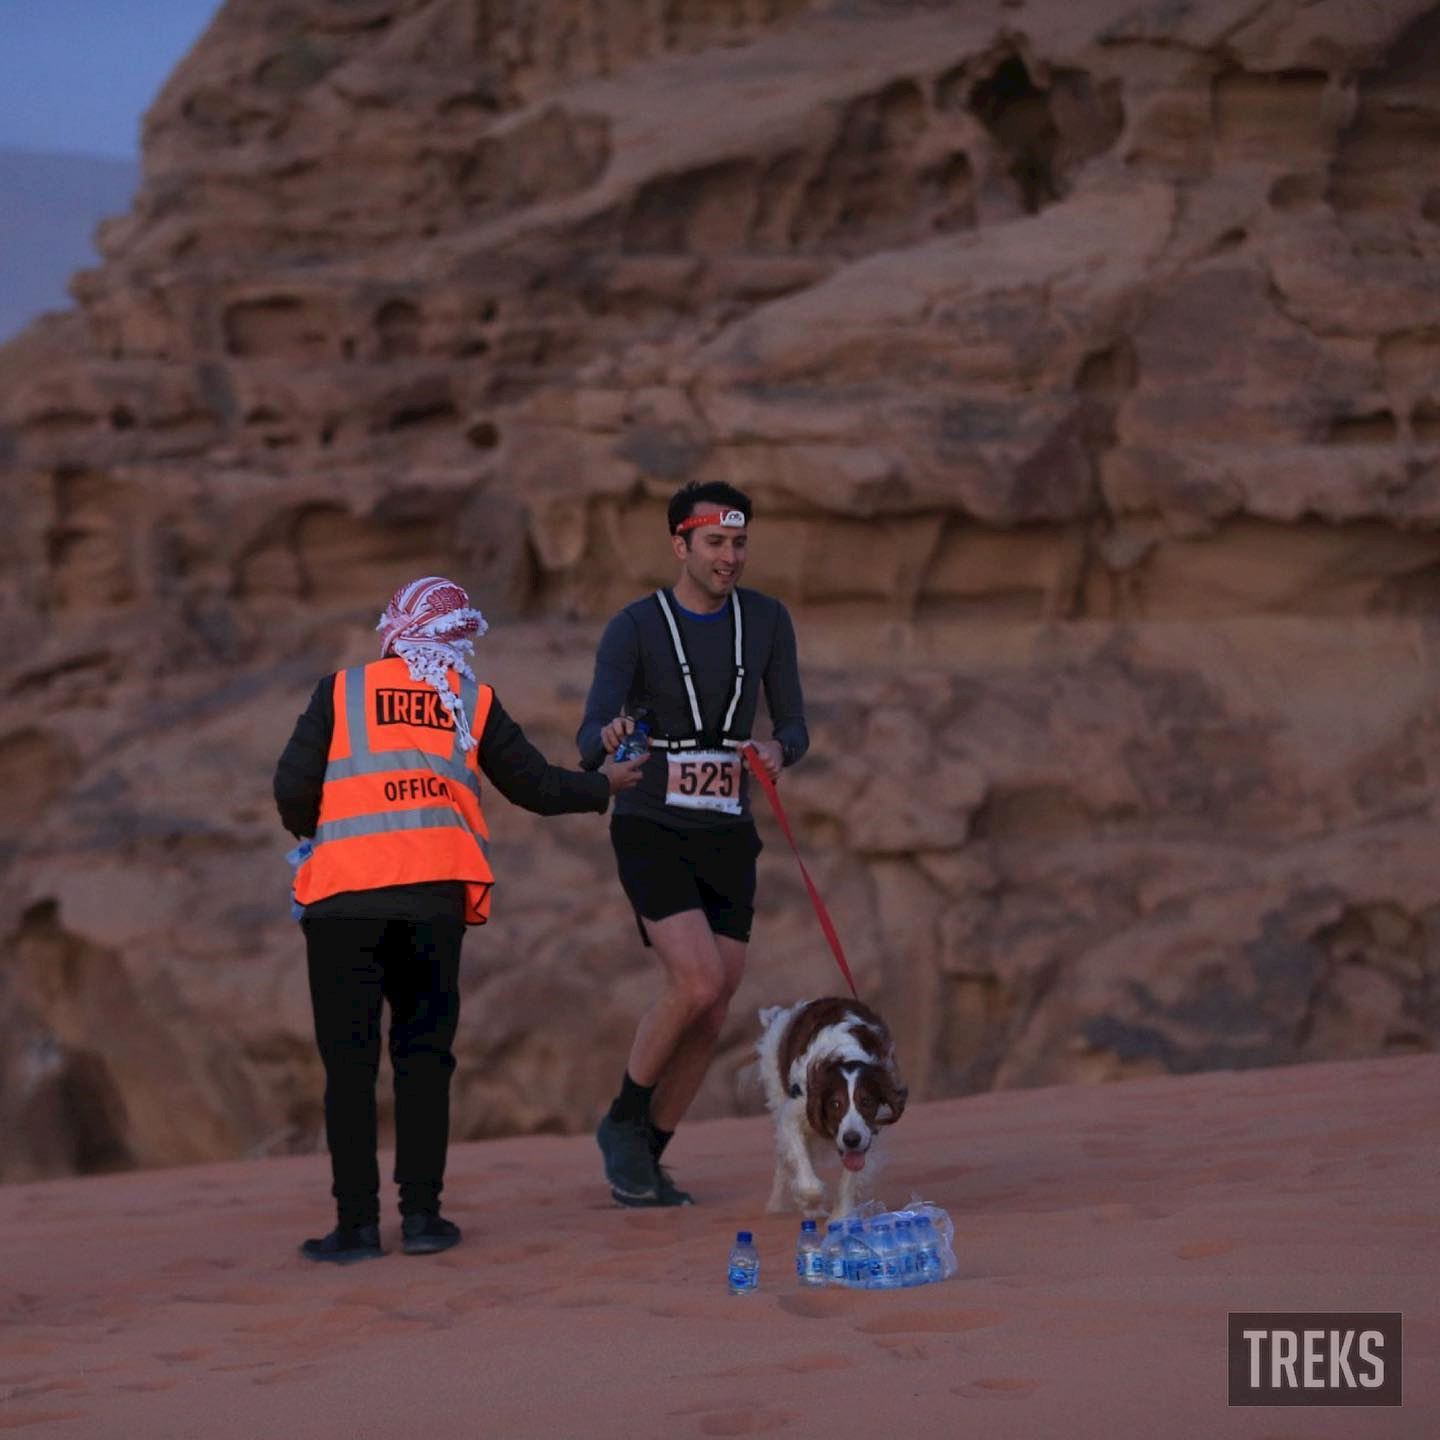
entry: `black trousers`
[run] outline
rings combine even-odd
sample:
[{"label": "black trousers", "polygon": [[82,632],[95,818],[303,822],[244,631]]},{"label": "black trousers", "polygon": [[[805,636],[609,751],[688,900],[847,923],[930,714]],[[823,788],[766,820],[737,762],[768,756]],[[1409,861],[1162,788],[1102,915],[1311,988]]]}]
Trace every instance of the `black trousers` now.
[{"label": "black trousers", "polygon": [[389,1051],[394,1074],[396,1149],[394,1179],[399,1188],[401,1215],[437,1210],[442,1189],[448,1144],[450,1080],[456,1065],[452,1050],[459,1014],[458,970],[465,925],[460,919],[407,920],[334,917],[304,919],[316,1039],[326,1074],[324,1110],[338,1220],[344,1226],[379,1222],[376,1097],[382,1001],[390,1005]]}]

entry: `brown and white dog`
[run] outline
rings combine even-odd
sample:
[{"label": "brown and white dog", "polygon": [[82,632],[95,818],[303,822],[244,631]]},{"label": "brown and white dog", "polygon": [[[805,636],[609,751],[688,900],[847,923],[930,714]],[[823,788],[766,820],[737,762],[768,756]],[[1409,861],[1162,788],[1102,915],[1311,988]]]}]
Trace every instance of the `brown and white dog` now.
[{"label": "brown and white dog", "polygon": [[774,1214],[785,1209],[787,1184],[795,1205],[807,1214],[821,1214],[825,1188],[815,1169],[815,1155],[832,1145],[844,1166],[831,1216],[841,1217],[853,1211],[859,1198],[871,1147],[880,1128],[897,1122],[904,1110],[908,1093],[898,1074],[889,1030],[878,1014],[857,1000],[829,997],[760,1011],[762,1031],[757,1047],[764,1094],[776,1127],[776,1169],[767,1209]]}]

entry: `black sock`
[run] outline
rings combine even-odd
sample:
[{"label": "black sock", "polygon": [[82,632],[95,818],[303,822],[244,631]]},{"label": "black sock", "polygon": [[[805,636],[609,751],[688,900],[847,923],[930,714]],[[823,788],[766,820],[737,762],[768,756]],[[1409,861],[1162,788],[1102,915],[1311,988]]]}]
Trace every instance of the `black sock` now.
[{"label": "black sock", "polygon": [[654,1124],[652,1119],[649,1127],[650,1141],[650,1148],[655,1161],[659,1161],[666,1147],[674,1135],[674,1131],[663,1130]]},{"label": "black sock", "polygon": [[627,1069],[623,1079],[621,1090],[613,1102],[609,1113],[612,1120],[618,1123],[634,1123],[648,1119],[649,1105],[655,1086],[642,1086],[633,1081]]}]

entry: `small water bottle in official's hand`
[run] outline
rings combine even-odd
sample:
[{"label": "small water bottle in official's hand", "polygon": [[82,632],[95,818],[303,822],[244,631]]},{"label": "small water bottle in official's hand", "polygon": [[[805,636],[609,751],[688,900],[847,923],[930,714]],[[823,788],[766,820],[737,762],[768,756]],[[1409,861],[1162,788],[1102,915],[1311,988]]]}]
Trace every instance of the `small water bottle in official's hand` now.
[{"label": "small water bottle in official's hand", "polygon": [[728,1258],[728,1286],[731,1294],[748,1294],[758,1289],[759,1257],[753,1242],[752,1231],[739,1231]]},{"label": "small water bottle in official's hand", "polygon": [[802,1223],[796,1251],[796,1267],[797,1277],[801,1284],[807,1286],[823,1286],[828,1282],[821,1241],[818,1235],[816,1223],[813,1219],[804,1219]]},{"label": "small water bottle in official's hand", "polygon": [[641,712],[640,716],[636,718],[633,731],[622,738],[613,756],[616,763],[648,756],[650,752],[650,727],[648,712]]}]

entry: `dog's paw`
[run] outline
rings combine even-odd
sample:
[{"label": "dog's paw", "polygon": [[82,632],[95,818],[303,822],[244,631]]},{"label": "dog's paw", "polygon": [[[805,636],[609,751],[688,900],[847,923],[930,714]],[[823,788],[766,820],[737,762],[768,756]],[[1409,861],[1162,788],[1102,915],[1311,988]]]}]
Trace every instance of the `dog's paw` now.
[{"label": "dog's paw", "polygon": [[812,1218],[824,1212],[824,1193],[823,1188],[818,1187],[797,1190],[796,1197],[799,1207],[807,1218]]}]

